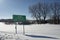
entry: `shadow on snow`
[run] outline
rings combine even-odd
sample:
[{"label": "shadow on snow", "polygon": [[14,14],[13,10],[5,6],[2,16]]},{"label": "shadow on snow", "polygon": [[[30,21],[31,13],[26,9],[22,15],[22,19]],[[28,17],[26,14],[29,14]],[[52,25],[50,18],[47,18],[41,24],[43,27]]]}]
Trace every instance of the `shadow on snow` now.
[{"label": "shadow on snow", "polygon": [[55,37],[43,36],[33,35],[29,35],[25,34],[25,36],[27,36],[37,38],[46,38],[55,39],[59,39]]}]

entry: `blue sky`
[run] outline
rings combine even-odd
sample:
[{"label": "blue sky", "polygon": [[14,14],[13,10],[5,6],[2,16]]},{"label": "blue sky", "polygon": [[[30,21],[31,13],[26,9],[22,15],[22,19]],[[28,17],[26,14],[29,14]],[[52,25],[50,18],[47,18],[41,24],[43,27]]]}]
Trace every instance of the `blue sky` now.
[{"label": "blue sky", "polygon": [[[29,6],[30,6],[34,4],[37,4],[39,2],[43,2],[43,0],[0,0],[0,19],[7,19],[12,18],[13,13],[14,14],[19,15],[26,15],[26,18],[29,19],[33,19],[31,16],[31,14],[29,14],[29,8],[28,10]],[[53,2],[53,0],[45,0],[46,3]],[[58,0],[54,0],[56,1]]]}]

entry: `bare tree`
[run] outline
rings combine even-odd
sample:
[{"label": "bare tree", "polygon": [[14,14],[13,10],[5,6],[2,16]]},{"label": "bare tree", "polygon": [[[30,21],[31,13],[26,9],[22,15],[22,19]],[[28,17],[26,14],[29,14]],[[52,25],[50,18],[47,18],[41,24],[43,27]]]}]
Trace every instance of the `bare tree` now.
[{"label": "bare tree", "polygon": [[49,7],[48,4],[44,3],[42,3],[41,11],[44,22],[44,24],[47,17],[49,11]]},{"label": "bare tree", "polygon": [[29,10],[32,15],[37,21],[39,24],[41,20],[41,11],[40,13],[41,8],[41,4],[39,3],[35,5],[29,7]]},{"label": "bare tree", "polygon": [[57,21],[58,25],[59,23],[60,18],[59,20],[60,17],[60,3],[56,3],[57,11]]},{"label": "bare tree", "polygon": [[59,23],[59,15],[60,11],[59,13],[60,9],[60,3],[54,2],[55,3],[51,3],[51,10],[53,13],[52,12],[53,16],[52,15],[53,18],[53,22],[55,23]]}]

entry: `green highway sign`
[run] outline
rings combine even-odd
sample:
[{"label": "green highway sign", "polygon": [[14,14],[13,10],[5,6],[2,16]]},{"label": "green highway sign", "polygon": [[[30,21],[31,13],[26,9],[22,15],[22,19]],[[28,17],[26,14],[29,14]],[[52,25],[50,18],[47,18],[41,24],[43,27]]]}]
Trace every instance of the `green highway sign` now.
[{"label": "green highway sign", "polygon": [[18,22],[22,22],[26,21],[26,16],[24,15],[13,15],[13,21]]}]

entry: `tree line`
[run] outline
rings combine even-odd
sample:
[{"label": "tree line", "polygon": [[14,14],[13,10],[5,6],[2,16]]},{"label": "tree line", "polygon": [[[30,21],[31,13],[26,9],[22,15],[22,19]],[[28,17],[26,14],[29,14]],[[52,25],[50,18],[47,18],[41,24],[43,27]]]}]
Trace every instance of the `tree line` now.
[{"label": "tree line", "polygon": [[34,5],[30,6],[29,7],[29,12],[31,13],[32,17],[36,19],[37,23],[41,23],[41,20],[43,20],[43,23],[47,23],[44,21],[49,20],[51,20],[48,22],[51,22],[55,24],[59,24],[60,20],[60,3],[58,2],[53,2],[51,3],[38,3]]}]

